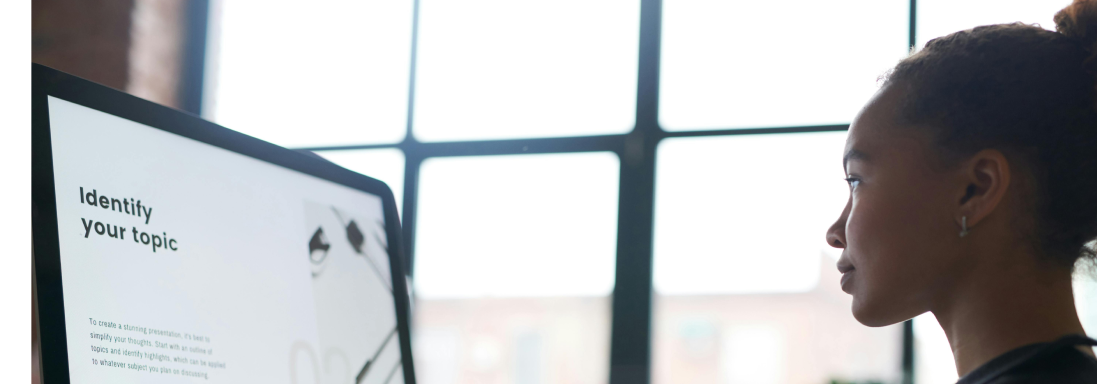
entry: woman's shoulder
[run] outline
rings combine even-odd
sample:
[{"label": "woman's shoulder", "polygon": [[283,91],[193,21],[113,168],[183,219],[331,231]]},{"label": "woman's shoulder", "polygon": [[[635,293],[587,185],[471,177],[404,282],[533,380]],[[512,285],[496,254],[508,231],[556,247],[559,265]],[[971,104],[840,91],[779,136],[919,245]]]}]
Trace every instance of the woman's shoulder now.
[{"label": "woman's shoulder", "polygon": [[957,384],[1017,384],[1040,383],[1061,383],[1065,384],[1082,383],[1092,384],[1097,383],[1097,359],[1079,350],[1077,346],[1094,345],[1097,341],[1082,336],[1068,336],[1054,342],[1029,345],[1016,349],[994,359],[973,371],[961,379]]}]

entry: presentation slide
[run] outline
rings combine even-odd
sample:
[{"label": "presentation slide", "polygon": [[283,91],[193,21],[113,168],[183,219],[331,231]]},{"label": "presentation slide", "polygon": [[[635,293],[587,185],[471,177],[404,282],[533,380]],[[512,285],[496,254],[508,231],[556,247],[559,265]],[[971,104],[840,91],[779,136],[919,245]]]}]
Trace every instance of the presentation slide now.
[{"label": "presentation slide", "polygon": [[78,383],[403,383],[403,377],[381,199],[379,197],[52,97],[48,101],[54,167],[62,280],[71,382]]}]

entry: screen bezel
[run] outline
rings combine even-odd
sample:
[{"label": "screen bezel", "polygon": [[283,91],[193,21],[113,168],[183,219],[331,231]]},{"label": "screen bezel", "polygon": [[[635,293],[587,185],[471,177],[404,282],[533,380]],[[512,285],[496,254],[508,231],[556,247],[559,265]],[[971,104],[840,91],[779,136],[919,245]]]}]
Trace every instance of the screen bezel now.
[{"label": "screen bezel", "polygon": [[403,374],[406,383],[415,384],[415,378],[411,352],[409,317],[409,295],[395,293],[408,293],[403,268],[403,246],[400,236],[400,225],[394,197],[389,187],[380,181],[348,170],[322,159],[278,146],[226,128],[188,113],[157,104],[108,87],[37,64],[32,64],[32,142],[31,146],[33,259],[32,273],[35,279],[41,377],[43,383],[70,383],[59,246],[59,236],[48,100],[51,96],[164,131],[378,196],[382,201],[396,313]]}]

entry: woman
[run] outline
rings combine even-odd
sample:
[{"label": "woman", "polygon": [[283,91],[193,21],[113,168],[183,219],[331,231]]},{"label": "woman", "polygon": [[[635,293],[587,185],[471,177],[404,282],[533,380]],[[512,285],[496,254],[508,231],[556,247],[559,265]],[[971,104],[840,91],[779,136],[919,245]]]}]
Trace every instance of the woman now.
[{"label": "woman", "polygon": [[844,249],[838,264],[842,289],[853,296],[852,312],[856,319],[867,326],[886,326],[932,311],[948,336],[962,384],[1007,383],[1097,383],[1097,361],[1076,313],[1072,290],[1074,265],[1095,257],[1092,243],[1097,236],[1097,0],[1078,0],[1055,15],[1058,33],[1022,24],[984,26],[932,40],[921,51],[900,62],[887,77],[881,89],[851,124],[843,162],[852,194],[842,214],[826,235],[830,245]]}]

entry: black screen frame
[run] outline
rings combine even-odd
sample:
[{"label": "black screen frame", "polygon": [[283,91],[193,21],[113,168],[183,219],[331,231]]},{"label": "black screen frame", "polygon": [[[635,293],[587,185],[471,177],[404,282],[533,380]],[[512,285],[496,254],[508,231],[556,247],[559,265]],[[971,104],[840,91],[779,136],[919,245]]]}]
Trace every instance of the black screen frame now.
[{"label": "black screen frame", "polygon": [[48,100],[51,96],[174,134],[381,197],[382,201],[403,374],[406,384],[415,384],[410,337],[410,293],[404,271],[404,245],[400,236],[401,227],[393,193],[384,182],[347,170],[323,159],[278,146],[223,127],[189,113],[163,106],[39,64],[32,64],[32,141],[31,145],[33,262],[32,273],[35,279],[41,377],[44,384],[70,383],[59,245],[57,211]]}]

